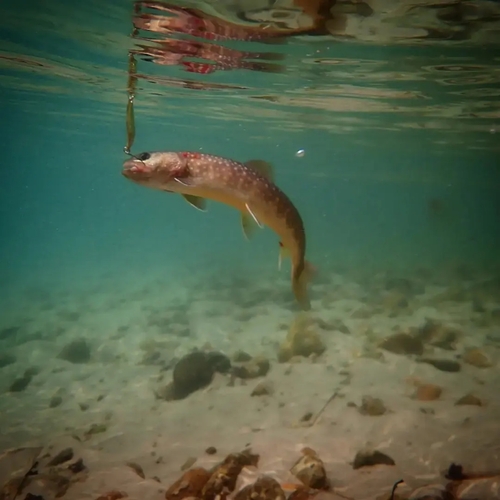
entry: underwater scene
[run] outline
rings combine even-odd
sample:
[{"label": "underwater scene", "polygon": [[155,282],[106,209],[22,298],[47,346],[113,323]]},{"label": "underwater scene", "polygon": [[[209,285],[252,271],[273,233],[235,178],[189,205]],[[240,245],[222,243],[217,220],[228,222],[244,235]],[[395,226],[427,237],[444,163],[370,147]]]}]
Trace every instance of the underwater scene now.
[{"label": "underwater scene", "polygon": [[185,500],[500,500],[500,1],[488,0],[122,0],[67,2],[60,0],[2,1],[0,25],[0,135],[2,139],[0,197],[0,500]]}]

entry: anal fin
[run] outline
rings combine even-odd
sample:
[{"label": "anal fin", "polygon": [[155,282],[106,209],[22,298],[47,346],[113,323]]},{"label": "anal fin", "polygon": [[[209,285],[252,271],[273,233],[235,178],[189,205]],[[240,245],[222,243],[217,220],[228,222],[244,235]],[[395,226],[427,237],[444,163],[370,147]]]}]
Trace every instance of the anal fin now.
[{"label": "anal fin", "polygon": [[263,228],[263,224],[260,222],[247,203],[245,206],[248,212],[251,216],[255,222],[259,227],[259,228]]},{"label": "anal fin", "polygon": [[192,206],[198,210],[202,211],[206,211],[206,200],[207,199],[196,196],[187,194],[182,194],[183,198]]},{"label": "anal fin", "polygon": [[241,214],[241,224],[244,235],[247,240],[250,240],[253,235],[258,227],[255,221],[251,215],[247,213],[243,212]]},{"label": "anal fin", "polygon": [[281,270],[281,265],[284,258],[290,257],[290,255],[289,250],[285,247],[281,241],[279,243],[279,255],[278,266],[278,270]]}]

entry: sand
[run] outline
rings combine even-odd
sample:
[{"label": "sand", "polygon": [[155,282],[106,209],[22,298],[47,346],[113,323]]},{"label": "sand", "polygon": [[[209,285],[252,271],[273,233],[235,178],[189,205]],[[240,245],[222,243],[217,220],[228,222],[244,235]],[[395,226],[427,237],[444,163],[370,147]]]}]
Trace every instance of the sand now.
[{"label": "sand", "polygon": [[[275,276],[248,275],[243,278],[203,276],[178,278],[177,285],[146,273],[138,277],[112,274],[84,281],[78,289],[57,286],[24,289],[13,295],[0,327],[1,353],[14,355],[15,361],[0,369],[1,451],[25,447],[25,468],[32,455],[40,457],[39,473],[48,470],[47,461],[64,448],[73,448],[73,460],[59,466],[61,470],[81,457],[85,468],[67,488],[64,499],[95,499],[111,490],[121,490],[133,499],[164,499],[166,488],[182,475],[181,467],[191,458],[196,458],[195,467],[213,467],[229,454],[248,448],[260,455],[258,470],[247,469],[244,475],[254,479],[260,472],[274,477],[282,484],[300,483],[289,471],[305,447],[311,447],[322,460],[333,489],[330,498],[374,499],[390,491],[394,482],[404,479],[398,493],[407,494],[423,484],[447,484],[444,474],[452,462],[462,465],[466,472],[500,477],[500,400],[498,396],[500,347],[499,283],[478,272],[465,278],[459,273],[431,279],[425,274],[409,274],[347,272],[324,275],[312,287],[314,328],[326,349],[323,354],[307,358],[298,356],[286,363],[277,362],[277,352],[297,314],[285,275]],[[266,376],[245,380],[216,372],[211,383],[182,400],[165,401],[154,395],[171,380],[174,362],[194,349],[223,352],[230,357],[239,350],[269,358],[272,367]],[[453,346],[444,349],[426,341],[424,356],[459,361],[460,372],[445,372],[421,361],[421,355],[392,353],[377,346],[385,338],[397,332],[419,331],[428,319],[459,332]],[[364,449],[379,450],[394,459],[395,466],[381,465],[353,469],[355,454]],[[78,364],[58,357],[65,344],[84,338],[90,349],[90,358]],[[42,495],[45,500],[54,498],[58,488],[48,481],[39,484],[33,480],[18,498],[23,498],[28,491]],[[359,411],[365,396],[381,399],[387,411],[375,417]],[[418,385],[438,384],[442,390],[437,400],[423,401],[414,398]],[[463,361],[466,351],[478,347],[492,365],[482,368]],[[29,384],[15,393],[8,389],[27,370],[32,371]],[[482,405],[455,405],[458,399],[469,393],[480,399]],[[495,487],[489,478],[487,498],[500,498],[498,478]],[[250,396],[256,385],[266,381],[269,395]],[[127,463],[139,464],[145,475],[143,479]],[[0,460],[0,475],[12,459]],[[204,451],[212,445],[218,451],[210,456]]]}]

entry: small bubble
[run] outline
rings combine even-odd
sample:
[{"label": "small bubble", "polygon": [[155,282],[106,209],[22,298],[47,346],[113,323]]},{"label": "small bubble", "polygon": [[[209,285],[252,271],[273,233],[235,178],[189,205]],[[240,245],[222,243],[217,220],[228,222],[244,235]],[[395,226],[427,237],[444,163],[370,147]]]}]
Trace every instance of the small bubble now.
[{"label": "small bubble", "polygon": [[495,134],[497,130],[495,129],[497,128],[493,127],[490,129],[490,133],[493,134]]},{"label": "small bubble", "polygon": [[305,150],[301,149],[300,149],[296,152],[295,156],[300,158],[304,157],[305,153]]}]

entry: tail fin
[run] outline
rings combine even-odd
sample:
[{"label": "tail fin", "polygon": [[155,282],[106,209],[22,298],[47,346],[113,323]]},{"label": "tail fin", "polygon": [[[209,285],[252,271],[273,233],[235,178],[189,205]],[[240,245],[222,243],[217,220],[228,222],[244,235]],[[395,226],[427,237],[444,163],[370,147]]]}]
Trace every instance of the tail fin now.
[{"label": "tail fin", "polygon": [[300,274],[293,273],[292,286],[294,294],[302,309],[306,311],[311,309],[311,307],[307,289],[309,282],[316,271],[315,267],[308,261],[304,261],[304,265],[303,269]]}]

